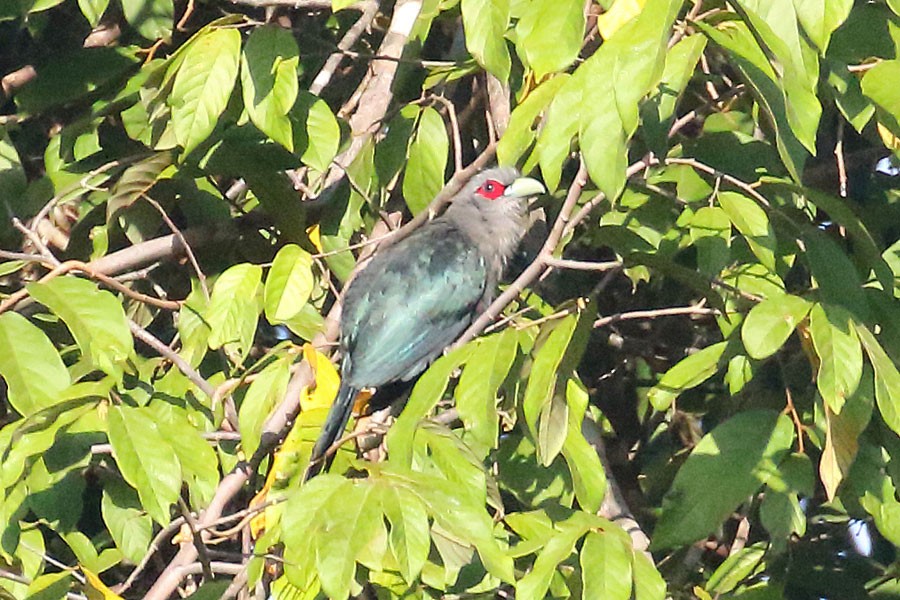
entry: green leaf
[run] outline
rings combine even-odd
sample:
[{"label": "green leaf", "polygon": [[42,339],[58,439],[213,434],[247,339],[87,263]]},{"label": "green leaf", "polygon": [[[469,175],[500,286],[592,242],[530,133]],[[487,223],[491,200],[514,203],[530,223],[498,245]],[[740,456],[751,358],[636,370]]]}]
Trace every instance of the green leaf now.
[{"label": "green leaf", "polygon": [[686,36],[668,50],[665,61],[665,65],[659,87],[660,100],[659,98],[657,119],[664,123],[674,114],[678,99],[692,77],[699,58],[706,46],[706,40],[703,36],[696,34]]},{"label": "green leaf", "polygon": [[789,450],[793,439],[793,426],[789,417],[770,411],[752,410],[740,413],[718,426],[700,440],[676,475],[673,483],[663,502],[663,510],[653,535],[652,548],[657,549],[670,548],[691,543],[706,536],[717,528],[747,497],[764,484],[777,470],[777,465]]},{"label": "green leaf", "polygon": [[108,415],[108,435],[116,461],[126,481],[137,490],[143,507],[156,522],[165,527],[169,521],[169,508],[179,497],[182,483],[181,468],[174,450],[166,440],[155,421],[142,409],[125,406],[111,406]]},{"label": "green leaf", "polygon": [[79,7],[82,13],[92,28],[96,27],[107,8],[110,0],[78,0]]},{"label": "green leaf", "polygon": [[606,492],[607,484],[605,471],[597,451],[587,440],[582,432],[582,424],[589,401],[588,391],[575,376],[566,381],[566,400],[568,407],[568,425],[562,451],[572,478],[572,483],[579,504],[584,511],[596,512],[600,507]]},{"label": "green leaf", "polygon": [[775,296],[765,299],[750,310],[742,326],[741,338],[749,356],[758,360],[766,358],[778,351],[811,309],[812,304],[805,299],[788,294]]},{"label": "green leaf", "polygon": [[161,431],[165,431],[181,466],[182,478],[187,484],[190,493],[191,505],[196,508],[206,507],[214,496],[219,480],[219,462],[215,452],[208,442],[201,437],[201,432],[191,421],[191,417],[188,411],[172,403],[155,398],[150,404],[149,409]]},{"label": "green leaf", "polygon": [[294,150],[292,124],[288,114],[298,95],[299,49],[291,31],[275,25],[254,28],[245,44],[241,57],[241,77],[244,105],[252,123],[273,140],[281,144],[290,151]]},{"label": "green leaf", "polygon": [[[717,44],[729,52],[733,63],[750,87],[761,107],[769,117],[775,132],[778,153],[787,170],[795,181],[799,181],[802,168],[807,156],[807,150],[793,129],[788,116],[788,102],[782,81],[778,76],[748,26],[744,22],[727,21],[727,27],[713,28],[702,22],[698,22],[698,27]],[[813,95],[814,101],[820,114],[821,108]],[[796,113],[804,108],[799,106],[792,109]]]},{"label": "green leaf", "polygon": [[794,6],[799,20],[805,32],[818,48],[823,55],[827,49],[831,34],[845,21],[853,5],[853,0],[793,0]]},{"label": "green leaf", "polygon": [[819,358],[819,370],[815,381],[824,401],[834,413],[840,413],[845,401],[856,389],[862,374],[863,362],[861,346],[850,314],[844,308],[816,303],[810,311],[810,331],[814,347]]},{"label": "green leaf", "polygon": [[742,582],[764,565],[763,560],[766,548],[764,544],[760,543],[745,547],[727,557],[725,561],[714,571],[704,588],[712,594],[724,594],[732,591]]},{"label": "green leaf", "polygon": [[560,375],[560,368],[579,323],[579,315],[573,314],[555,322],[550,322],[546,328],[549,333],[534,355],[534,360],[530,370],[522,404],[522,409],[530,435],[537,445],[539,459],[544,466],[548,466],[562,448],[566,436],[567,424],[567,405],[557,397],[557,382]]},{"label": "green leaf", "polygon": [[444,175],[448,159],[449,143],[444,123],[439,114],[435,109],[429,107],[422,110],[419,119],[419,124],[409,150],[409,159],[404,173],[403,186],[403,193],[406,203],[413,215],[417,214],[427,207],[444,185]]},{"label": "green leaf", "polygon": [[121,0],[124,14],[126,19],[131,26],[135,28],[140,35],[149,40],[170,40],[173,28],[174,4],[173,0]]},{"label": "green leaf", "polygon": [[219,276],[214,285],[209,305],[206,310],[205,319],[210,328],[209,345],[213,350],[224,346],[229,351],[234,351],[242,355],[249,351],[255,333],[259,309],[257,296],[259,292],[262,270],[259,266],[245,263],[232,266]]},{"label": "green leaf", "polygon": [[7,400],[20,415],[28,416],[59,401],[61,392],[70,385],[70,376],[53,344],[41,330],[17,313],[9,312],[0,315],[0,347],[5,348],[0,354],[0,374],[7,383]]},{"label": "green leaf", "polygon": [[511,63],[505,35],[509,26],[510,14],[510,0],[462,0],[461,8],[467,48],[481,66],[494,75],[501,81],[507,81],[510,72]]},{"label": "green leaf", "polygon": [[507,128],[497,146],[497,157],[499,165],[507,165],[514,166],[535,140],[538,130],[537,118],[544,111],[560,89],[570,78],[568,74],[561,74],[541,84],[535,89],[512,111]]},{"label": "green leaf", "polygon": [[545,543],[533,565],[532,569],[516,583],[516,597],[525,600],[540,599],[545,598],[554,573],[558,565],[568,558],[574,550],[577,542],[585,533],[588,528],[572,519],[572,522],[565,522],[558,525],[558,531]]},{"label": "green leaf", "polygon": [[875,372],[875,395],[878,407],[884,422],[896,433],[900,434],[900,375],[894,363],[881,346],[873,334],[864,326],[856,323],[855,327],[860,340],[865,348]]},{"label": "green leaf", "polygon": [[429,414],[434,407],[441,399],[448,385],[452,373],[467,360],[475,348],[475,344],[469,343],[440,358],[432,364],[416,382],[406,406],[388,432],[387,440],[391,450],[391,460],[397,464],[409,466],[412,460],[412,446],[416,429],[420,420]]},{"label": "green leaf", "polygon": [[576,75],[583,87],[580,111],[579,140],[586,165],[591,178],[608,198],[616,198],[624,187],[627,162],[626,144],[636,130],[639,118],[638,107],[641,100],[658,82],[663,72],[670,28],[681,3],[675,0],[648,0],[640,14],[621,28],[578,68]]},{"label": "green leaf", "polygon": [[720,206],[725,211],[735,228],[743,235],[754,254],[765,267],[772,272],[776,272],[775,255],[777,244],[774,230],[765,211],[753,200],[741,194],[735,192],[725,191],[718,194],[717,199]]},{"label": "green leaf", "polygon": [[104,484],[101,505],[101,511],[104,522],[117,547],[121,550],[124,556],[134,564],[139,564],[149,547],[152,537],[152,520],[143,509],[136,493],[133,489],[116,479],[112,479]]},{"label": "green leaf", "polygon": [[159,152],[131,166],[124,171],[113,188],[107,202],[107,223],[111,223],[119,211],[130,206],[150,190],[160,178],[162,173],[173,161],[172,155],[168,152]]},{"label": "green leaf", "polygon": [[370,481],[356,480],[342,491],[340,501],[324,505],[319,512],[322,534],[316,537],[315,552],[319,579],[324,592],[331,598],[343,599],[349,596],[350,586],[354,576],[357,556],[370,541],[375,534],[378,526],[383,526],[380,508],[381,503],[371,494],[375,488]]},{"label": "green leaf", "polygon": [[177,313],[176,324],[181,343],[180,355],[188,361],[193,367],[197,367],[206,355],[210,331],[210,327],[203,317],[209,304],[203,295],[201,288],[192,281],[192,290]]},{"label": "green leaf", "polygon": [[854,263],[849,256],[828,234],[812,226],[803,226],[802,239],[806,247],[800,256],[808,265],[819,291],[820,299],[834,305],[839,305],[848,309],[857,321],[867,321],[869,314],[869,304],[863,292],[861,278]]},{"label": "green leaf", "polygon": [[264,291],[264,306],[267,319],[274,324],[285,322],[296,316],[307,302],[314,287],[311,255],[297,245],[289,244],[280,249],[275,257],[266,279]]},{"label": "green leaf", "polygon": [[[423,501],[436,524],[454,536],[474,546],[488,572],[502,580],[510,583],[514,581],[513,562],[500,546],[493,534],[493,521],[485,509],[482,500],[475,501],[475,490],[464,490],[456,483],[440,477],[407,472],[398,474],[386,473],[393,479],[399,479],[401,483],[411,490]],[[478,496],[483,499],[484,495],[479,491]]]},{"label": "green leaf", "polygon": [[817,56],[801,33],[794,5],[776,0],[753,0],[734,3],[735,8],[740,14],[778,74],[786,102],[786,116],[793,133],[811,154],[816,152],[815,140],[822,109],[817,96],[819,68]]},{"label": "green leaf", "polygon": [[389,542],[391,551],[396,560],[404,580],[410,584],[415,581],[426,562],[431,544],[429,532],[428,517],[425,507],[418,498],[403,488],[391,487],[384,490],[382,497],[382,509],[390,525],[390,533]]},{"label": "green leaf", "polygon": [[48,57],[47,63],[37,65],[38,76],[17,91],[15,97],[16,104],[24,113],[33,115],[54,107],[70,104],[81,99],[108,84],[115,81],[133,69],[138,59],[132,52],[121,48],[77,48],[71,47],[65,52]]},{"label": "green leaf", "polygon": [[658,383],[648,392],[648,399],[657,410],[664,411],[668,409],[672,403],[682,392],[695,387],[706,381],[718,371],[720,362],[729,343],[724,341],[712,345],[686,357],[677,363],[666,372]]},{"label": "green leaf", "polygon": [[252,456],[259,444],[259,440],[263,426],[270,412],[283,399],[290,376],[290,371],[291,357],[275,361],[256,375],[240,405],[239,420],[243,451],[248,456]]},{"label": "green leaf", "polygon": [[895,82],[900,75],[900,60],[887,60],[879,63],[867,71],[861,81],[861,87],[863,94],[869,98],[883,114],[889,117],[886,123],[895,135],[900,134],[898,130],[898,123],[900,123],[900,93],[892,82]]},{"label": "green leaf", "polygon": [[238,72],[241,38],[238,30],[231,28],[221,28],[201,33],[187,48],[176,74],[172,91],[167,100],[172,110],[172,122],[178,142],[183,148],[186,156],[213,132],[219,117],[225,109],[231,95]]},{"label": "green leaf", "polygon": [[554,191],[559,185],[563,163],[567,160],[571,149],[571,141],[578,132],[581,115],[583,90],[585,86],[583,79],[584,75],[579,67],[572,77],[567,78],[555,93],[546,113],[534,151],[523,170],[527,172],[533,168],[533,161],[537,161],[540,165],[543,180],[550,191]]},{"label": "green leaf", "polygon": [[298,109],[292,112],[292,117],[295,121],[295,133],[300,135],[301,139],[294,143],[295,148],[304,148],[301,157],[302,162],[320,172],[325,172],[330,166],[338,151],[341,133],[339,124],[327,103],[323,100],[307,92],[301,92],[298,101]]},{"label": "green leaf", "polygon": [[122,305],[114,295],[98,288],[93,282],[75,277],[67,276],[56,278],[45,283],[33,283],[26,285],[30,295],[61,318],[70,330],[84,357],[93,366],[117,378],[121,378],[125,363],[134,353],[132,336]]},{"label": "green leaf", "polygon": [[602,598],[606,600],[630,600],[632,590],[632,551],[618,536],[607,533],[589,532],[585,538],[580,557],[584,598]]},{"label": "green leaf", "polygon": [[525,62],[534,72],[535,79],[540,80],[547,74],[563,70],[573,62],[581,49],[585,29],[584,6],[579,0],[535,0],[521,5],[522,10],[516,28],[517,40],[516,47]]},{"label": "green leaf", "polygon": [[496,447],[499,419],[496,403],[498,389],[505,379],[516,357],[518,345],[517,335],[514,329],[507,329],[500,333],[479,339],[462,373],[454,394],[460,418],[465,425],[467,434],[471,436],[470,445],[484,451],[478,453],[485,456],[489,450]]},{"label": "green leaf", "polygon": [[641,551],[635,550],[633,556],[634,600],[664,600],[666,597],[666,583],[653,563],[647,555]]},{"label": "green leaf", "polygon": [[283,539],[285,546],[286,573],[294,586],[302,588],[309,588],[316,577],[316,564],[315,537],[320,534],[324,521],[320,513],[330,504],[339,503],[344,494],[352,485],[350,481],[340,476],[324,473],[305,483],[298,492],[289,497],[282,518]]}]

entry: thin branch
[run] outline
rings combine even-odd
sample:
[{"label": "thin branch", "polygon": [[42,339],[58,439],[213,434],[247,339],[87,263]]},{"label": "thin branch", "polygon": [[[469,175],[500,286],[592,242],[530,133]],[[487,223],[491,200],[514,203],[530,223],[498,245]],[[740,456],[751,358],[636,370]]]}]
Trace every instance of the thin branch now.
[{"label": "thin branch", "polygon": [[210,564],[210,558],[208,554],[206,546],[197,527],[196,520],[185,502],[183,498],[179,497],[179,505],[181,512],[190,531],[193,542],[198,552],[203,574],[207,579],[212,579],[213,575]]},{"label": "thin branch", "polygon": [[202,270],[190,245],[179,228],[173,222],[160,204],[145,193],[141,193],[142,198],[154,207],[161,216],[163,220],[182,245],[185,253],[194,270],[197,275],[201,290],[207,303],[210,298],[210,294],[207,283],[206,277]]},{"label": "thin branch", "polygon": [[133,336],[149,346],[162,356],[167,359],[206,395],[212,399],[216,390],[204,378],[179,355],[166,345],[135,322],[129,319],[129,326]]},{"label": "thin branch", "polygon": [[682,164],[690,166],[697,170],[702,171],[716,177],[720,178],[747,193],[761,205],[766,208],[770,208],[771,206],[768,200],[757,191],[752,185],[693,158],[665,158],[665,164]]},{"label": "thin branch", "polygon": [[455,108],[452,102],[443,96],[436,94],[430,97],[441,104],[446,108],[448,115],[453,143],[454,157],[454,167],[457,172],[463,170],[462,157],[462,145],[459,125]]},{"label": "thin branch", "polygon": [[563,269],[604,272],[621,269],[624,264],[620,261],[612,261],[596,262],[575,260],[551,257],[547,257],[544,262],[546,266]]},{"label": "thin branch", "polygon": [[309,89],[312,94],[319,95],[329,83],[345,55],[371,24],[378,12],[378,2],[374,0],[369,0],[356,5],[364,8],[359,18],[348,30],[338,44],[337,51],[331,54],[313,80]]},{"label": "thin branch", "polygon": [[655,319],[662,317],[682,315],[716,315],[721,314],[717,309],[706,307],[701,305],[697,305],[635,311],[621,313],[599,318],[594,322],[593,327],[598,328],[622,321],[629,320]]},{"label": "thin branch", "polygon": [[[343,178],[346,170],[379,127],[393,98],[392,86],[399,64],[395,61],[381,58],[370,63],[369,75],[358,89],[358,108],[350,118],[351,140],[348,148],[333,160],[334,167],[330,171],[324,182],[324,188],[330,188]],[[401,57],[407,41],[422,9],[422,0],[398,0],[394,7],[391,23],[379,49],[378,54],[384,57]]]}]

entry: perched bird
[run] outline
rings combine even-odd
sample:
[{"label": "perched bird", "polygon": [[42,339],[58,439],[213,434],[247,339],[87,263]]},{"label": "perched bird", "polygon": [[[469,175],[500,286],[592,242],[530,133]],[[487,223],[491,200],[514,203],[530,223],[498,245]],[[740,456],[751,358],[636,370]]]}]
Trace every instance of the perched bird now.
[{"label": "perched bird", "polygon": [[506,263],[513,255],[527,228],[526,199],[545,192],[543,185],[534,179],[522,177],[513,168],[494,168],[477,174],[451,202],[442,215],[376,255],[350,284],[343,297],[340,347],[342,358],[340,387],[312,453],[307,478],[312,477],[324,466],[327,451],[342,433],[350,416],[356,395],[363,389],[411,379],[418,375],[454,341],[490,303]]}]

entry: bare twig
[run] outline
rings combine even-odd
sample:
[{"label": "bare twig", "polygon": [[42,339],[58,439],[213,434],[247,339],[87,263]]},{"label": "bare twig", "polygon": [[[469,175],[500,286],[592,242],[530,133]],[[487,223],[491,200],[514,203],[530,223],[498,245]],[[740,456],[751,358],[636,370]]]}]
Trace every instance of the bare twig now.
[{"label": "bare twig", "polygon": [[839,177],[839,190],[841,198],[846,198],[848,193],[847,174],[843,151],[844,133],[844,120],[839,118],[837,130],[837,140],[835,145],[834,152],[836,159]]},{"label": "bare twig", "polygon": [[162,356],[167,359],[206,395],[212,399],[216,390],[204,378],[179,355],[162,342],[139,325],[129,319],[129,326],[133,336],[146,344],[152,348]]},{"label": "bare twig", "polygon": [[197,528],[197,524],[194,516],[185,502],[183,498],[179,497],[179,505],[181,512],[186,524],[190,531],[194,544],[197,549],[204,576],[210,580],[213,576],[210,564],[210,558],[208,554],[206,546]]},{"label": "bare twig", "polygon": [[[353,161],[365,145],[368,140],[378,129],[393,98],[392,86],[398,66],[396,61],[379,58],[371,63],[368,78],[360,85],[357,104],[358,108],[350,118],[351,140],[347,149],[334,159],[334,165],[325,180],[324,187],[329,188],[338,182],[344,175],[346,169]],[[394,7],[391,23],[378,52],[382,57],[400,57],[422,8],[422,0],[398,0]]]},{"label": "bare twig", "polygon": [[454,166],[456,172],[463,170],[462,159],[462,145],[459,125],[455,108],[452,102],[443,96],[435,94],[431,96],[432,99],[442,104],[447,110],[453,142],[454,158]]},{"label": "bare twig", "polygon": [[703,306],[702,303],[697,305],[676,307],[648,310],[635,311],[620,313],[596,319],[593,325],[594,329],[618,322],[628,320],[655,319],[655,318],[682,315],[719,315],[719,310]]},{"label": "bare twig", "polygon": [[752,185],[737,178],[712,167],[693,158],[666,158],[666,164],[682,164],[690,166],[697,170],[701,171],[720,178],[745,192],[758,202],[762,206],[766,208],[770,208],[770,204],[768,200],[757,191]]},{"label": "bare twig", "polygon": [[621,261],[611,261],[597,262],[574,260],[551,257],[547,257],[544,261],[546,266],[563,269],[604,272],[608,271],[621,269],[623,265]]},{"label": "bare twig", "polygon": [[190,245],[180,230],[170,218],[161,205],[147,194],[143,192],[142,198],[154,207],[161,216],[163,220],[182,245],[185,253],[189,260],[197,275],[201,290],[206,300],[209,301],[210,295],[205,274],[203,272]]},{"label": "bare twig", "polygon": [[338,50],[331,54],[309,87],[309,91],[318,96],[329,83],[344,57],[346,52],[352,47],[363,33],[371,24],[378,12],[378,2],[374,0],[368,0],[357,5],[362,7],[362,13],[359,18],[348,30],[338,44]]}]

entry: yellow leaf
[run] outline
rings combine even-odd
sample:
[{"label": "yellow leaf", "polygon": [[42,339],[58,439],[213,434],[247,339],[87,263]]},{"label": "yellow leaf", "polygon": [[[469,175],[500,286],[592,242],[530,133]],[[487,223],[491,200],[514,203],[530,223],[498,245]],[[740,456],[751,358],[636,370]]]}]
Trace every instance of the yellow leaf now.
[{"label": "yellow leaf", "polygon": [[329,407],[335,398],[340,382],[340,378],[333,364],[328,359],[309,344],[305,344],[303,348],[303,354],[313,373],[315,382],[314,386],[304,388],[301,392],[300,401],[301,411],[306,411],[318,408]]},{"label": "yellow leaf", "polygon": [[598,30],[604,40],[608,39],[625,24],[640,13],[647,0],[616,0],[612,7],[606,12],[597,17],[597,24]]},{"label": "yellow leaf", "polygon": [[308,236],[310,241],[317,250],[321,253],[323,252],[323,249],[321,241],[320,230],[319,224],[315,224],[307,228],[306,232]]},{"label": "yellow leaf", "polygon": [[880,122],[877,122],[877,128],[878,132],[885,146],[892,151],[900,151],[900,138],[894,135],[889,128],[885,126]]},{"label": "yellow leaf", "polygon": [[[301,413],[279,449],[274,454],[272,465],[263,488],[250,502],[250,508],[261,506],[268,500],[278,499],[293,480],[302,475],[313,442],[339,387],[340,378],[336,369],[329,359],[309,344],[305,344],[302,350],[304,358],[313,374],[314,385],[304,387],[300,393]],[[271,528],[280,518],[280,507],[274,504],[252,518],[250,524],[252,537],[256,539],[267,529]]]},{"label": "yellow leaf", "polygon": [[851,418],[843,412],[837,416],[826,403],[824,406],[827,426],[825,446],[821,457],[819,470],[821,479],[829,501],[833,500],[840,484],[848,473],[858,450],[858,442],[857,437],[861,432],[857,430]]},{"label": "yellow leaf", "polygon": [[81,568],[86,580],[84,587],[85,594],[89,600],[123,600],[119,595],[115,593],[103,583],[99,577],[91,571],[83,567]]},{"label": "yellow leaf", "polygon": [[712,598],[708,592],[699,586],[694,586],[693,592],[696,597],[701,600],[712,600]]}]

